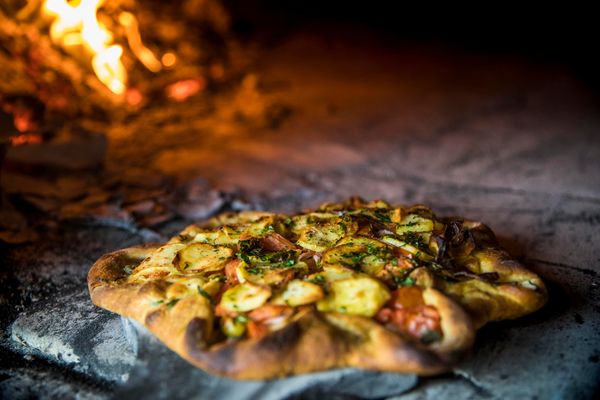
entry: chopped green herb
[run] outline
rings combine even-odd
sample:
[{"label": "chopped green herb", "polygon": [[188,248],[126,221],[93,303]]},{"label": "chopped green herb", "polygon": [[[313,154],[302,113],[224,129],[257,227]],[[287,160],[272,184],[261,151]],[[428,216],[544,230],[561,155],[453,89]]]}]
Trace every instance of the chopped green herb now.
[{"label": "chopped green herb", "polygon": [[240,252],[239,252],[235,254],[236,256],[237,257],[243,261],[247,264],[249,265],[251,263],[250,260],[248,256]]},{"label": "chopped green herb", "polygon": [[244,315],[239,315],[234,318],[235,322],[243,324],[246,324],[248,322],[248,318]]},{"label": "chopped green herb", "polygon": [[409,276],[405,278],[398,277],[394,277],[394,279],[395,283],[399,286],[411,286],[415,284],[415,279]]},{"label": "chopped green herb", "polygon": [[274,230],[273,226],[269,225],[265,227],[261,230],[261,233],[266,233],[273,232]]},{"label": "chopped green herb", "polygon": [[260,272],[260,270],[258,268],[255,267],[249,268],[246,270],[252,274],[259,274]]},{"label": "chopped green herb", "polygon": [[133,271],[134,268],[131,268],[134,266],[130,265],[126,265],[123,267],[123,271],[128,275],[130,275]]},{"label": "chopped green herb", "polygon": [[167,304],[166,302],[166,307],[169,309],[173,308],[179,301],[181,299],[172,299],[174,300],[170,300]]},{"label": "chopped green herb", "polygon": [[294,259],[290,259],[286,261],[283,263],[287,266],[292,266],[296,264],[296,261]]},{"label": "chopped green herb", "polygon": [[384,210],[380,210],[378,209],[374,211],[374,214],[377,219],[382,222],[391,222],[390,216],[386,214]]},{"label": "chopped green herb", "polygon": [[364,256],[365,255],[357,252],[350,252],[352,253],[348,253],[342,254],[342,257],[346,259],[353,265],[359,264]]},{"label": "chopped green herb", "polygon": [[261,242],[261,238],[250,238],[252,239],[244,240],[239,242],[239,247],[240,253],[250,255],[260,255],[263,251]]},{"label": "chopped green herb", "polygon": [[192,238],[186,235],[181,234],[179,235],[178,236],[178,240],[182,243],[186,243],[190,241],[191,239]]},{"label": "chopped green herb", "polygon": [[283,224],[286,226],[288,226],[292,225],[292,219],[288,217],[283,220]]},{"label": "chopped green herb", "polygon": [[317,284],[321,284],[325,283],[325,279],[324,276],[320,275],[317,275],[312,278],[308,280],[309,282]]},{"label": "chopped green herb", "polygon": [[366,247],[367,247],[367,253],[371,255],[377,253],[377,247],[371,243],[368,243]]},{"label": "chopped green herb", "polygon": [[391,260],[391,264],[394,266],[398,266],[398,260],[399,259],[395,258]]},{"label": "chopped green herb", "polygon": [[405,224],[398,224],[398,226],[411,227],[417,225],[417,221],[413,221],[409,222]]},{"label": "chopped green herb", "polygon": [[202,288],[199,285],[197,288],[199,294],[205,298],[212,304],[214,304],[214,300],[211,295]]},{"label": "chopped green herb", "polygon": [[157,301],[153,301],[152,304],[153,306],[157,306],[160,305],[164,303],[164,300],[155,300]]},{"label": "chopped green herb", "polygon": [[439,341],[442,337],[440,333],[436,331],[430,330],[431,331],[427,331],[421,338],[420,341],[424,344],[430,344],[434,342]]},{"label": "chopped green herb", "polygon": [[425,245],[421,236],[414,232],[406,232],[404,235],[404,239],[407,243],[412,245],[416,247],[424,247]]}]

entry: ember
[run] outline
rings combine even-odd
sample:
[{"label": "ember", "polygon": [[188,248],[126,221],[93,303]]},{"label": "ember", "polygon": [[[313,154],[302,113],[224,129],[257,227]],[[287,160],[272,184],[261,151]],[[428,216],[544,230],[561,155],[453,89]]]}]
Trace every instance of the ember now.
[{"label": "ember", "polygon": [[12,146],[18,146],[28,144],[37,144],[42,143],[43,139],[41,135],[37,134],[20,134],[22,135],[14,136],[10,137],[10,142]]},{"label": "ember", "polygon": [[166,88],[166,92],[168,97],[177,101],[183,101],[192,96],[200,91],[205,87],[206,83],[204,79],[195,79],[191,80],[180,81],[170,85]]}]

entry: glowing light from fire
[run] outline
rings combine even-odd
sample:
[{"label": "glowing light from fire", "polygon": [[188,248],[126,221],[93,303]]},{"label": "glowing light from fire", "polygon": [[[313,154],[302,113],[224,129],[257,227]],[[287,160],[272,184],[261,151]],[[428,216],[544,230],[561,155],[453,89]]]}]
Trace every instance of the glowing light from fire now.
[{"label": "glowing light from fire", "polygon": [[142,42],[137,21],[131,13],[127,12],[121,12],[119,16],[119,21],[125,29],[128,42],[131,49],[134,54],[147,69],[155,73],[160,71],[162,67],[160,62],[148,48],[144,46],[143,42]]},{"label": "glowing light from fire", "polygon": [[128,88],[125,95],[125,98],[128,104],[135,107],[135,106],[139,106],[142,102],[144,97],[140,90],[136,88]]},{"label": "glowing light from fire", "polygon": [[170,52],[167,52],[162,56],[161,61],[164,67],[169,68],[174,66],[177,61],[177,59],[176,55]]},{"label": "glowing light from fire", "polygon": [[[118,95],[123,95],[127,88],[128,74],[121,60],[124,50],[122,46],[114,43],[113,35],[97,18],[98,9],[102,6],[105,0],[82,0],[78,1],[58,0],[45,0],[43,9],[46,13],[55,18],[50,28],[50,36],[54,42],[66,48],[79,45],[84,46],[92,53],[92,68],[98,78],[109,90]],[[159,72],[162,67],[161,63],[148,48],[144,46],[140,36],[138,23],[133,14],[124,11],[119,14],[118,22],[122,25],[126,33],[127,40],[132,52],[146,68],[153,72]]]},{"label": "glowing light from fire", "polygon": [[127,72],[121,61],[123,50],[121,46],[112,43],[113,39],[112,35],[98,20],[96,16],[98,9],[102,4],[103,0],[82,0],[78,5],[71,5],[65,0],[47,0],[43,9],[50,15],[55,17],[50,30],[50,36],[55,43],[60,43],[64,46],[82,45],[88,48],[92,54],[92,67],[99,80],[114,93],[119,95],[124,93],[127,80]]},{"label": "glowing light from fire", "polygon": [[206,85],[206,81],[203,79],[190,79],[176,82],[166,87],[166,92],[168,97],[176,101],[183,101],[199,92],[204,89]]},{"label": "glowing light from fire", "polygon": [[19,135],[10,137],[10,140],[11,146],[19,146],[29,144],[37,144],[42,143],[42,136],[38,134],[23,134]]},{"label": "glowing light from fire", "polygon": [[114,93],[120,95],[125,91],[127,79],[127,73],[120,59],[124,49],[119,45],[113,44],[113,35],[97,20],[97,10],[102,4],[104,0],[82,0],[76,5],[71,5],[65,0],[45,0],[44,10],[50,15],[55,17],[50,29],[50,36],[55,43],[60,43],[64,46],[82,45],[88,48],[92,54],[92,67],[99,80]]}]

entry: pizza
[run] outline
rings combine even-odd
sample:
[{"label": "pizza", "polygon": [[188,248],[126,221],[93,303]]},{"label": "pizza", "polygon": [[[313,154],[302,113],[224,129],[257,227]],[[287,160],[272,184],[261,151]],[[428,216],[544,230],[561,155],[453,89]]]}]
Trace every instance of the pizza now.
[{"label": "pizza", "polygon": [[105,255],[94,264],[87,277],[91,299],[96,305],[138,321],[189,362],[211,373],[237,379],[265,379],[344,367],[429,375],[447,371],[471,349],[477,329],[490,321],[517,318],[541,308],[548,295],[542,280],[501,249],[492,231],[481,223],[458,218],[438,218],[427,206],[397,207],[382,201],[365,202],[357,197],[341,203],[329,203],[310,211],[294,215],[255,211],[221,214],[203,224],[191,225],[165,244],[129,248]]}]

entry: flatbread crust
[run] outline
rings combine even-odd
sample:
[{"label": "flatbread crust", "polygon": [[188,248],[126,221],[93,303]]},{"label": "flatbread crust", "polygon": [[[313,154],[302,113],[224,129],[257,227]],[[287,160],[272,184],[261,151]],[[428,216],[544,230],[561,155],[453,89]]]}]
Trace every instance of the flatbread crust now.
[{"label": "flatbread crust", "polygon": [[[539,308],[545,302],[546,294],[542,281],[499,249],[491,231],[482,224],[456,219],[443,221],[446,227],[452,227],[442,248],[435,246],[444,261],[417,261],[417,256],[402,250],[415,265],[403,279],[420,291],[425,308],[435,310],[439,316],[440,335],[426,342],[397,331],[376,316],[357,315],[342,309],[314,303],[292,307],[295,313],[282,324],[257,337],[225,338],[218,326],[223,322],[211,290],[219,285],[204,278],[197,291],[189,289],[198,283],[181,269],[183,249],[190,245],[182,243],[182,237],[196,239],[199,232],[207,232],[247,218],[269,218],[274,214],[258,213],[250,216],[226,214],[213,219],[203,226],[192,226],[165,245],[153,245],[124,249],[103,256],[92,267],[88,276],[89,291],[94,304],[138,321],[157,336],[169,347],[191,363],[211,373],[237,379],[266,379],[343,367],[351,367],[425,375],[437,374],[446,371],[470,349],[474,341],[475,329],[489,321],[517,317]],[[338,210],[362,210],[365,206],[370,216],[373,210],[393,213],[392,208],[381,202],[365,203],[352,198],[347,203],[326,205],[315,211],[321,213]],[[364,226],[349,240],[336,242],[353,247],[362,237]],[[269,243],[279,236],[268,231],[258,235]],[[213,265],[203,265],[204,271],[211,270],[219,262],[214,260]],[[460,271],[451,271],[449,259]],[[291,235],[298,242],[302,242],[302,235]],[[394,310],[391,299],[384,306]],[[390,278],[379,269],[382,280]],[[327,257],[327,250],[314,253]],[[344,273],[350,270],[333,265]],[[361,280],[368,275],[363,272],[359,272]],[[316,274],[305,276],[304,281]]]},{"label": "flatbread crust", "polygon": [[477,329],[489,322],[510,319],[515,319],[535,311],[543,306],[547,299],[547,291],[541,278],[512,257],[500,247],[494,233],[484,224],[459,218],[452,218],[445,221],[447,225],[455,227],[455,231],[450,236],[448,252],[454,253],[454,257],[458,265],[463,266],[475,275],[475,279],[456,281],[441,279],[436,279],[436,287],[456,300],[467,310]]}]

